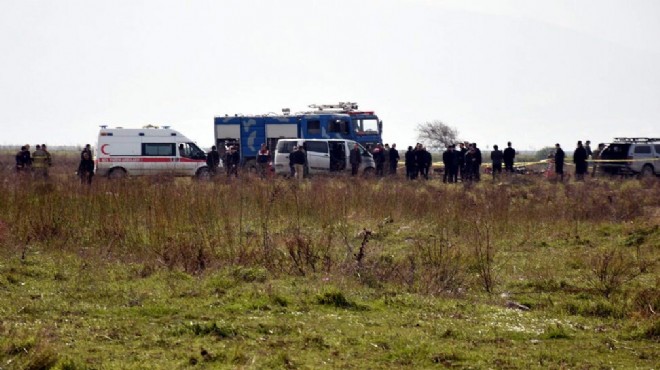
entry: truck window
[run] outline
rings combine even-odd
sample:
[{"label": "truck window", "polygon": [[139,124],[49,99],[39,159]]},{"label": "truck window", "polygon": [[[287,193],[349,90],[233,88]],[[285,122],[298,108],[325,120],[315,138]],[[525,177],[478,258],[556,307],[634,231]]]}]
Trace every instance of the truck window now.
[{"label": "truck window", "polygon": [[321,127],[320,120],[307,120],[307,133],[311,135],[316,135],[321,134]]},{"label": "truck window", "polygon": [[329,132],[331,133],[335,133],[348,134],[349,132],[349,122],[346,120],[338,119],[334,119],[329,122]]},{"label": "truck window", "polygon": [[328,143],[323,141],[306,141],[305,144],[306,150],[309,152],[328,153]]},{"label": "truck window", "polygon": [[634,153],[639,154],[650,154],[651,152],[651,147],[648,145],[637,145],[634,150]]},{"label": "truck window", "polygon": [[147,156],[175,156],[175,143],[142,143],[142,155]]}]

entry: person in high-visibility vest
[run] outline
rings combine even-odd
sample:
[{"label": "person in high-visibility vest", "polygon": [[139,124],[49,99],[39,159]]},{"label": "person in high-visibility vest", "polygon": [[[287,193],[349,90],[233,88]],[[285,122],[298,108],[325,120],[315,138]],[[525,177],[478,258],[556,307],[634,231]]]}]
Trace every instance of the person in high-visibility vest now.
[{"label": "person in high-visibility vest", "polygon": [[41,145],[37,145],[35,151],[32,156],[32,168],[34,177],[38,179],[46,179],[48,176],[48,153],[44,151],[41,147]]}]

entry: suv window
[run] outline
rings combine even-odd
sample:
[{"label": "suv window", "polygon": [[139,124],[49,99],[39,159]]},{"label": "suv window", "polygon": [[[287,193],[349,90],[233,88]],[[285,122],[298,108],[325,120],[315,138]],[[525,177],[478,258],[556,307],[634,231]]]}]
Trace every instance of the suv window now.
[{"label": "suv window", "polygon": [[175,156],[175,143],[142,143],[142,155],[149,156]]},{"label": "suv window", "polygon": [[328,144],[327,142],[319,141],[306,141],[305,144],[306,150],[309,152],[328,153]]},{"label": "suv window", "polygon": [[293,148],[297,145],[297,142],[293,141],[279,141],[277,147],[277,152],[287,154],[293,152]]},{"label": "suv window", "polygon": [[657,155],[660,155],[660,145],[655,145],[654,148],[655,146],[655,151]]},{"label": "suv window", "polygon": [[601,154],[601,159],[626,159],[628,155],[628,151],[630,147],[630,144],[625,144],[613,143],[606,147]]},{"label": "suv window", "polygon": [[651,152],[651,146],[647,145],[637,145],[636,147],[635,145],[634,152],[636,154],[650,154]]}]

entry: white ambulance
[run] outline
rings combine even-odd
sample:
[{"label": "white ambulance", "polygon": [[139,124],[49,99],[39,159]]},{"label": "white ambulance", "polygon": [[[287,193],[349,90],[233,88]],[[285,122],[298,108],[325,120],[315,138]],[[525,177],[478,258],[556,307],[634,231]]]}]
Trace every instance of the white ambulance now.
[{"label": "white ambulance", "polygon": [[149,125],[141,129],[109,128],[101,126],[96,149],[96,175],[118,178],[128,175],[133,176],[164,174],[179,176],[193,176],[199,178],[209,177],[209,169],[206,162],[206,155],[195,143],[177,131],[165,126],[161,128]]}]

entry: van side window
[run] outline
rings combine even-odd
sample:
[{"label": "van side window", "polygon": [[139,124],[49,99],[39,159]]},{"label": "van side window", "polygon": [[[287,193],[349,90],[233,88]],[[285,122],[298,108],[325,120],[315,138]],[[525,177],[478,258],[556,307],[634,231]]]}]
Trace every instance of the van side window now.
[{"label": "van side window", "polygon": [[175,156],[175,143],[142,143],[142,155],[149,156]]},{"label": "van side window", "polygon": [[320,134],[321,132],[321,127],[320,120],[307,120],[307,130],[308,134]]},{"label": "van side window", "polygon": [[328,153],[328,144],[327,142],[319,141],[307,141],[305,144],[306,150],[309,152]]},{"label": "van side window", "polygon": [[277,150],[279,153],[288,154],[292,152],[293,151],[293,147],[296,146],[296,142],[288,141],[280,141],[277,146]]},{"label": "van side window", "polygon": [[637,145],[634,150],[634,153],[639,154],[650,154],[651,152],[651,147],[647,145]]}]

